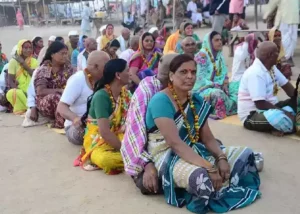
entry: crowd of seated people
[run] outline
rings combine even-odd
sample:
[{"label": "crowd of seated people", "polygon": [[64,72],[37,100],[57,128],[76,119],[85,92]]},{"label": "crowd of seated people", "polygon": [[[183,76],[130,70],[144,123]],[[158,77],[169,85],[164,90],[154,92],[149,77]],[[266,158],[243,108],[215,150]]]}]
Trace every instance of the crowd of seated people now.
[{"label": "crowd of seated people", "polygon": [[[74,31],[68,33],[69,40],[64,42],[63,38],[51,36],[45,48],[39,36],[32,40],[21,40],[13,50],[12,57],[8,62],[7,56],[0,51],[1,84],[0,102],[1,108],[9,109],[16,114],[25,114],[24,127],[34,126],[49,123],[52,128],[64,129],[68,142],[81,147],[80,154],[74,161],[74,165],[89,171],[101,168],[105,174],[113,175],[125,172],[132,177],[133,181],[143,194],[163,194],[167,203],[180,208],[185,204],[188,210],[197,213],[205,213],[209,211],[224,212],[249,205],[260,197],[260,181],[253,150],[247,147],[234,147],[222,145],[216,140],[208,123],[208,118],[221,119],[238,114],[245,128],[251,130],[281,135],[294,132],[297,107],[295,89],[289,81],[291,73],[286,71],[283,59],[284,49],[280,42],[280,31],[272,29],[269,34],[268,41],[259,43],[255,34],[249,34],[236,44],[231,79],[223,51],[222,32],[211,31],[201,40],[193,29],[193,23],[184,20],[178,31],[172,33],[167,27],[146,29],[139,27],[134,30],[134,36],[128,28],[123,28],[119,37],[115,36],[114,27],[111,23],[101,29],[101,36],[96,40]],[[276,95],[281,86],[290,99],[279,102]],[[191,13],[197,22],[200,18],[197,11]],[[128,27],[131,23],[123,23]]]}]

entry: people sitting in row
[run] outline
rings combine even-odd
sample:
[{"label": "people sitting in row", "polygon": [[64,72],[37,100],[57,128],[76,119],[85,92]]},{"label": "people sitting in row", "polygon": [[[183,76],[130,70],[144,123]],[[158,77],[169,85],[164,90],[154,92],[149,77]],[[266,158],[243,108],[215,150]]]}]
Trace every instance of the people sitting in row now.
[{"label": "people sitting in row", "polygon": [[131,58],[133,54],[137,51],[139,47],[139,43],[140,37],[138,36],[134,36],[130,38],[130,46],[124,51],[119,55],[119,58],[126,60],[129,65],[129,63]]},{"label": "people sitting in row", "polygon": [[94,86],[96,82],[102,78],[103,74],[104,65],[109,61],[109,56],[105,53],[101,51],[93,51],[88,55],[87,65],[86,69],[82,70],[78,70],[67,82],[66,86],[64,90],[57,108],[57,112],[66,120],[64,124],[65,131],[69,142],[76,145],[82,145],[83,143],[84,130],[83,125],[81,118],[87,110],[87,100],[93,93]]},{"label": "people sitting in row", "polygon": [[[265,41],[259,45],[256,54],[256,58],[252,65],[247,69],[242,77],[239,89],[238,98],[238,114],[245,128],[250,130],[273,133],[273,134],[281,136],[285,134],[294,132],[294,125],[296,109],[296,104],[295,89],[292,85],[276,67],[279,51],[276,44],[270,41]],[[279,102],[277,96],[280,86],[291,99]]]},{"label": "people sitting in row", "polygon": [[22,114],[26,112],[27,108],[27,92],[30,82],[33,71],[38,67],[38,61],[32,56],[33,52],[32,45],[31,41],[27,40],[20,40],[18,43],[16,52],[12,59],[9,61],[8,72],[8,87],[9,89],[6,95],[7,99],[13,108],[13,114]]},{"label": "people sitting in row", "polygon": [[44,116],[49,118],[53,120],[52,125],[53,128],[60,128],[60,129],[64,127],[64,119],[56,110],[62,94],[67,82],[69,78],[75,71],[71,65],[68,56],[68,50],[67,46],[59,42],[53,42],[49,47],[41,64],[41,67],[37,68],[36,75],[34,82],[34,86],[36,93],[36,105],[39,112]]},{"label": "people sitting in row", "polygon": [[195,59],[197,63],[197,80],[193,88],[193,92],[197,93],[213,106],[214,108],[210,115],[211,118],[216,119],[222,119],[229,115],[233,115],[237,113],[237,97],[239,85],[239,82],[228,82],[228,71],[224,57],[222,51],[222,40],[221,36],[218,32],[214,31],[205,36],[202,45],[200,52],[196,54]]},{"label": "people sitting in row", "polygon": [[127,63],[124,59],[112,59],[105,64],[102,78],[96,82],[93,95],[88,99],[87,112],[83,115],[82,120],[86,125],[86,132],[84,136],[84,140],[82,153],[78,159],[78,163],[86,170],[102,169],[107,174],[116,174],[122,172],[124,168],[122,157],[120,152],[121,144],[123,137],[125,121],[131,97],[130,92],[125,87],[129,81],[129,75]]}]

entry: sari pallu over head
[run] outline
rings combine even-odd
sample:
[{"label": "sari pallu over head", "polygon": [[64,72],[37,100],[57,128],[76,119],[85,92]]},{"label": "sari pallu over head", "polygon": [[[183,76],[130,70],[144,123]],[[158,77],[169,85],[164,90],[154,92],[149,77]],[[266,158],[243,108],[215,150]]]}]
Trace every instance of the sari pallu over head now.
[{"label": "sari pallu over head", "polygon": [[[16,77],[15,75],[16,80],[18,83],[18,88],[22,90],[25,93],[27,93],[27,90],[30,83],[31,77],[25,69],[17,62],[19,66],[18,65],[18,69],[16,72]],[[32,57],[32,55],[25,59],[25,62],[28,66],[29,67],[33,69],[39,66],[37,60]],[[20,40],[17,45],[17,52],[16,50],[17,55],[21,56],[22,54],[23,45],[26,43],[30,43],[32,46],[32,42],[29,40]]]},{"label": "sari pallu over head", "polygon": [[[186,21],[184,22],[180,25],[179,35],[176,43],[175,50],[176,53],[183,54],[183,51],[181,45],[182,40],[189,36],[185,34],[185,30],[188,26],[193,25],[191,22]],[[195,34],[193,32],[193,35],[189,37],[191,37],[196,41],[197,45],[200,41],[199,37]]]},{"label": "sari pallu over head", "polygon": [[[280,32],[277,28],[276,30],[276,27],[272,27],[274,28],[270,29],[269,33],[267,35],[267,40],[274,42],[274,38],[277,31],[278,32],[281,34],[281,30]],[[277,60],[278,61],[282,60],[285,56],[285,51],[282,43],[281,41],[279,54]]]},{"label": "sari pallu over head", "polygon": [[208,33],[204,38],[201,49],[195,57],[195,61],[197,62],[197,77],[196,82],[194,86],[193,91],[201,92],[209,88],[220,88],[228,78],[228,71],[222,51],[215,51],[212,46],[212,42],[211,33]]},{"label": "sari pallu over head", "polygon": [[140,57],[143,59],[143,63],[138,72],[148,69],[152,70],[155,73],[157,73],[157,69],[159,60],[161,56],[161,54],[159,49],[155,47],[155,41],[153,41],[153,48],[149,54],[147,58],[145,58],[145,49],[143,45],[143,39],[146,37],[145,34],[144,35],[140,37],[139,44],[139,48],[132,56],[130,60],[130,62]]}]

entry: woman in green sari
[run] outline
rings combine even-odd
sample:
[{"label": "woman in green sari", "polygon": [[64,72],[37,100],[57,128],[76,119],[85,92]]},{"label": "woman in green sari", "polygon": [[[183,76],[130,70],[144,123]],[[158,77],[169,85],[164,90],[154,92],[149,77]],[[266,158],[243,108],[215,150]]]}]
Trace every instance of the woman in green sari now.
[{"label": "woman in green sari", "polygon": [[260,195],[259,189],[260,181],[257,169],[255,165],[255,158],[252,150],[245,147],[224,147],[219,144],[214,137],[208,125],[207,118],[211,111],[211,106],[197,94],[189,94],[196,80],[196,65],[193,58],[188,55],[184,54],[178,56],[173,59],[170,65],[170,82],[168,87],[154,95],[147,107],[146,120],[148,139],[148,150],[152,156],[159,177],[162,181],[164,196],[167,203],[177,207],[187,206],[187,209],[195,213],[206,214],[209,210],[220,213],[247,206],[254,202]]},{"label": "woman in green sari", "polygon": [[[201,42],[199,38],[196,34],[193,33],[193,27],[192,23],[188,22],[183,22],[180,26],[180,32],[178,40],[177,40],[175,52],[180,53],[178,54],[182,54],[185,52],[182,49],[181,44],[182,40],[187,37],[193,37],[195,40],[197,44],[198,50],[200,49]],[[198,52],[197,50],[196,52]]]},{"label": "woman in green sari", "polygon": [[197,75],[196,84],[194,85],[193,92],[197,93],[207,101],[211,104],[214,109],[210,117],[214,119],[222,119],[228,116],[232,115],[237,114],[237,97],[239,85],[239,82],[233,82],[229,83],[228,76],[228,70],[226,64],[225,59],[222,53],[222,40],[221,35],[217,32],[213,31],[205,36],[204,39],[201,50],[196,54],[195,59],[197,63]]}]

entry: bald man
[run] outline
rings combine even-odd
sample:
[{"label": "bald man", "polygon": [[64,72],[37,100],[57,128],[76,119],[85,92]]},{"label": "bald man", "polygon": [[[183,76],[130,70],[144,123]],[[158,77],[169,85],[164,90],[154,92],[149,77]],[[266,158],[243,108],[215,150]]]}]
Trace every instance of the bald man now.
[{"label": "bald man", "polygon": [[187,37],[186,37],[182,40],[181,44],[181,48],[182,48],[184,54],[187,54],[193,57],[194,57],[195,54],[197,50],[197,44],[194,38],[189,36]]},{"label": "bald man", "polygon": [[[238,99],[238,114],[245,128],[253,131],[266,132],[281,136],[285,134],[293,132],[294,126],[296,107],[296,97],[294,97],[294,87],[276,67],[279,51],[275,43],[268,41],[259,44],[256,53],[256,58],[253,63],[245,72],[242,77],[239,88]],[[290,98],[287,100],[278,102],[277,94],[278,92],[280,86]]]},{"label": "bald man", "polygon": [[133,55],[133,53],[137,51],[139,46],[139,41],[140,37],[138,36],[133,36],[130,40],[130,47],[126,50],[122,52],[119,56],[119,58],[121,58],[125,60],[129,63],[130,60],[132,55]]},{"label": "bald man", "polygon": [[[105,64],[110,60],[109,56],[105,52],[101,51],[92,51],[89,55],[87,62],[87,67],[85,72],[81,70],[75,73],[68,81],[63,93],[60,101],[58,105],[57,110],[66,121],[64,125],[65,127],[66,135],[69,141],[70,142],[76,145],[82,145],[83,141],[83,137],[84,131],[82,127],[81,116],[86,113],[88,97],[93,94],[93,87],[98,80],[102,77]],[[89,79],[88,74],[92,75]]]},{"label": "bald man", "polygon": [[167,54],[160,59],[159,63],[157,76],[146,77],[140,82],[131,99],[131,101],[127,116],[126,128],[121,148],[121,152],[124,161],[125,171],[131,176],[132,176],[137,187],[141,190],[142,194],[155,194],[161,192],[161,182],[158,181],[157,171],[152,161],[151,154],[148,153],[146,144],[147,142],[145,118],[147,106],[151,98],[158,92],[168,86],[169,72],[169,66],[173,58],[179,54]]},{"label": "bald man", "polygon": [[130,34],[130,30],[127,28],[123,28],[121,32],[121,34],[117,39],[120,43],[120,50],[119,48],[120,52],[121,52],[125,51],[129,46]]},{"label": "bald man", "polygon": [[83,70],[87,67],[87,61],[90,53],[93,51],[97,50],[97,43],[95,39],[91,38],[87,38],[84,43],[85,49],[78,55],[77,60],[77,69],[78,71]]}]

